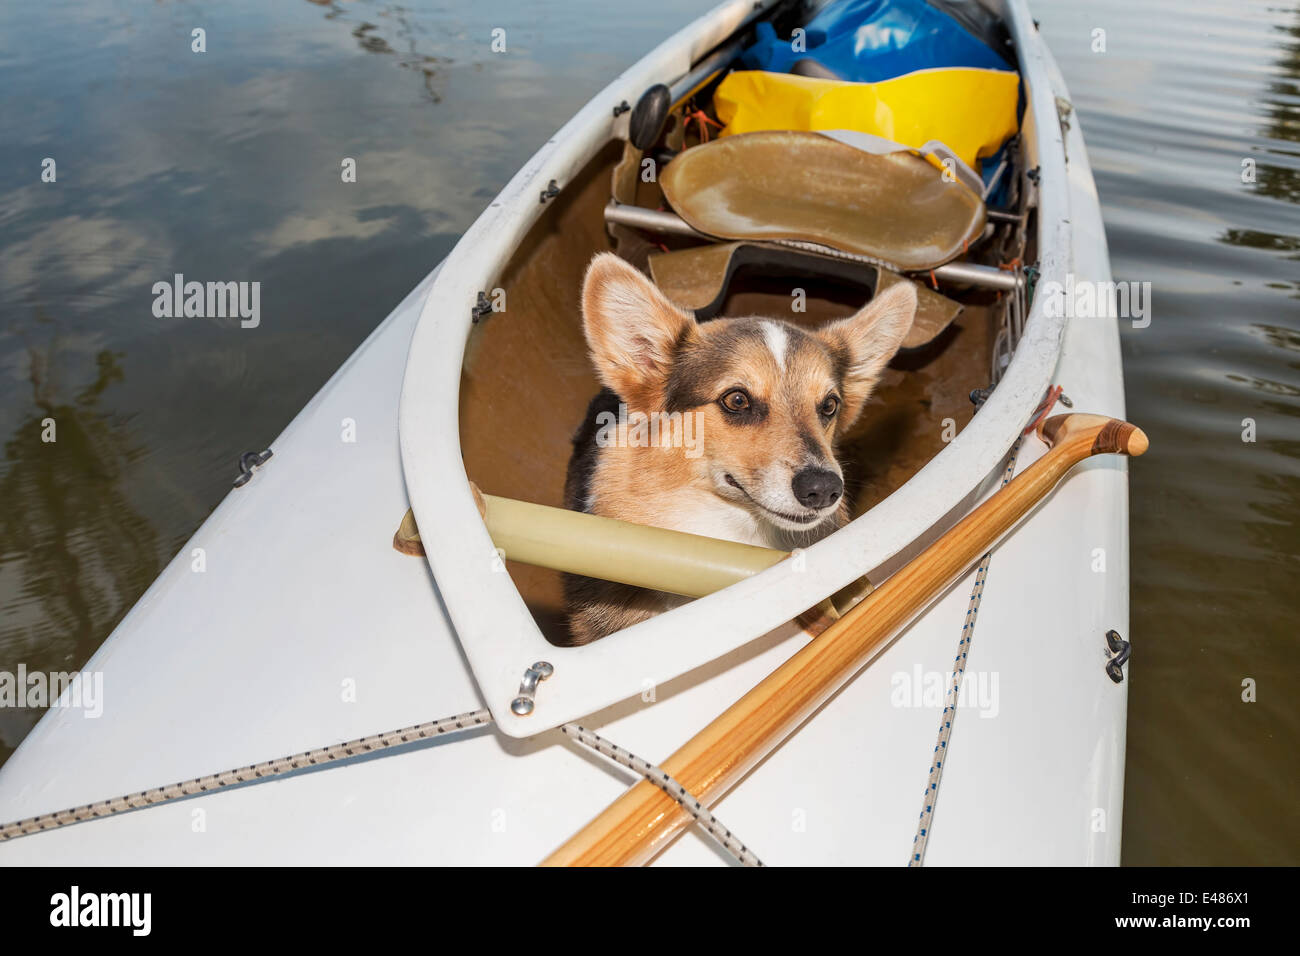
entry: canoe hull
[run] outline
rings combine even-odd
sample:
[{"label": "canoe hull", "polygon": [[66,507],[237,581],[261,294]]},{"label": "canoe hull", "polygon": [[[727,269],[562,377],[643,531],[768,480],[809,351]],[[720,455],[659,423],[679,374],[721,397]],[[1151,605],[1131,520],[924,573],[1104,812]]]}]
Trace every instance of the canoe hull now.
[{"label": "canoe hull", "polygon": [[[454,411],[403,426],[403,448],[392,424],[412,400],[398,386],[412,334],[426,319],[442,275],[437,270],[392,314],[274,443],[275,458],[214,512],[87,665],[104,674],[105,707],[99,720],[52,709],[0,771],[0,818],[14,819],[489,705],[519,673],[501,673],[499,687],[475,679],[457,636],[466,612],[448,613],[467,582],[391,549],[391,533],[409,501],[402,466],[409,427],[455,428]],[[1104,674],[1106,629],[1128,635],[1127,479],[1124,461],[1107,457],[1083,464],[996,550],[966,671],[973,698],[957,712],[928,864],[1116,864],[1120,856],[1126,691]],[[0,864],[532,864],[544,857],[629,785],[630,774],[533,727],[530,740],[485,729],[406,750],[0,844]],[[940,717],[932,689],[949,671],[970,597],[970,575],[946,592],[866,669],[714,809],[768,864],[903,864],[908,857]],[[1114,318],[1034,326],[981,420],[985,448],[963,434],[927,477],[895,494],[889,510],[918,512],[868,529],[888,542],[852,542],[881,563],[987,484],[1048,380],[1062,384],[1077,409],[1123,417],[1123,391]],[[734,595],[733,607],[761,606],[743,625],[764,637],[703,658],[701,666],[616,702],[596,697],[583,723],[653,761],[670,752],[803,644],[803,634],[766,623],[802,598],[793,591],[770,600],[757,589]],[[1044,275],[1111,278],[1096,197],[1077,125],[1042,132],[1045,147],[1060,143],[1059,168],[1042,200]],[[1014,3],[1016,35],[1038,100],[1067,95],[1022,3]],[[726,863],[708,840],[691,831],[658,859],[677,866]],[[983,481],[935,496],[931,483],[971,474]],[[346,415],[358,422],[358,446],[338,442],[338,422]],[[205,547],[208,571],[196,575],[189,554]],[[690,624],[692,634],[715,623],[708,611]],[[1021,453],[1021,468],[1039,452],[1031,439]],[[1036,119],[1055,123],[1055,102]]]}]

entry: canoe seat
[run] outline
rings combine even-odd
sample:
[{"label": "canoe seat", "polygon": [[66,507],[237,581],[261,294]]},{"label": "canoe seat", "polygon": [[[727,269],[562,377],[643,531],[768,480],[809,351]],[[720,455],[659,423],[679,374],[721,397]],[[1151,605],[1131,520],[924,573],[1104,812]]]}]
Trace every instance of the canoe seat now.
[{"label": "canoe seat", "polygon": [[730,136],[685,150],[668,164],[659,180],[665,196],[679,216],[699,232],[732,240],[803,240],[872,259],[900,271],[926,271],[961,256],[983,233],[986,216],[982,198],[936,165],[906,149],[883,153],[865,151],[820,133],[805,131],[765,131]]},{"label": "canoe seat", "polygon": [[[855,289],[861,296],[858,306],[895,283],[913,281],[887,269],[791,248],[743,242],[730,242],[684,249],[649,256],[649,267],[653,280],[669,299],[682,308],[692,311],[698,321],[707,320],[720,314],[738,274],[743,272],[799,282],[805,279],[823,280]],[[930,344],[964,310],[961,304],[919,283],[914,283],[918,293],[918,311],[912,327],[902,345],[903,349],[915,349]]]}]

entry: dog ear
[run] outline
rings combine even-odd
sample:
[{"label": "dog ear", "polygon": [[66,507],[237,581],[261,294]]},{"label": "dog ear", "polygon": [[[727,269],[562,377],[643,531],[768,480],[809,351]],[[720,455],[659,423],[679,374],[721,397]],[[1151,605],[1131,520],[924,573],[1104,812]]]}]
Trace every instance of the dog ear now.
[{"label": "dog ear", "polygon": [[856,419],[873,390],[885,366],[897,351],[912,326],[917,308],[917,294],[912,282],[899,282],[876,296],[857,315],[831,323],[817,331],[821,339],[841,361],[843,372],[843,405],[839,428],[847,428]]},{"label": "dog ear", "polygon": [[645,411],[655,410],[661,402],[677,346],[685,337],[693,334],[696,327],[695,318],[671,303],[646,276],[613,253],[602,253],[593,259],[586,272],[582,300],[584,331],[600,380],[624,401]]}]

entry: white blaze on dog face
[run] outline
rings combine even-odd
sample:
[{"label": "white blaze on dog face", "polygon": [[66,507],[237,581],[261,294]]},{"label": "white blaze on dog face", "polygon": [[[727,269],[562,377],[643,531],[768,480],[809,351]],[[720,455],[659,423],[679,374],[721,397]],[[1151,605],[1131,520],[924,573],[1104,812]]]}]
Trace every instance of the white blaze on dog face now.
[{"label": "white blaze on dog face", "polygon": [[690,480],[786,532],[810,531],[843,507],[843,475],[835,454],[835,442],[859,414],[885,365],[911,327],[917,299],[911,284],[903,283],[884,293],[856,315],[813,332],[773,318],[723,318],[701,324],[669,302],[649,280],[619,258],[603,254],[589,268],[583,299],[585,331],[602,381],[634,408],[702,415],[703,456],[693,464]]}]

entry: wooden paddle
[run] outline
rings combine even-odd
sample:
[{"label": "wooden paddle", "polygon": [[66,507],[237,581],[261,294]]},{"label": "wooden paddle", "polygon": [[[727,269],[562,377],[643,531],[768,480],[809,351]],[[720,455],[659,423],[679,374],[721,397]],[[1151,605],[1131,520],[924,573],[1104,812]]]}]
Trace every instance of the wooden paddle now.
[{"label": "wooden paddle", "polygon": [[[1037,431],[1050,450],[804,647],[660,765],[706,806],[713,804],[851,678],[905,625],[991,548],[1080,461],[1097,454],[1118,453],[1139,456],[1148,448],[1148,439],[1137,426],[1102,416],[1070,413],[1041,422]],[[642,779],[549,857],[541,865],[639,865],[648,862],[693,820],[680,805],[652,783]]]}]

